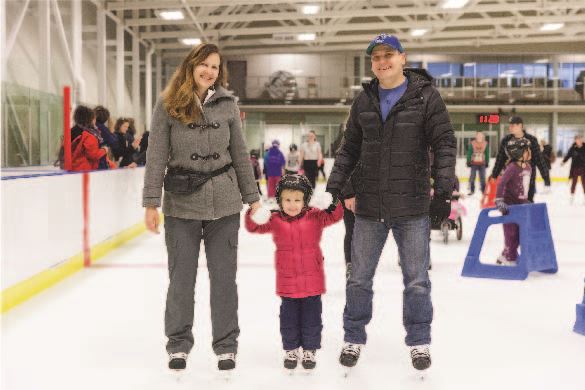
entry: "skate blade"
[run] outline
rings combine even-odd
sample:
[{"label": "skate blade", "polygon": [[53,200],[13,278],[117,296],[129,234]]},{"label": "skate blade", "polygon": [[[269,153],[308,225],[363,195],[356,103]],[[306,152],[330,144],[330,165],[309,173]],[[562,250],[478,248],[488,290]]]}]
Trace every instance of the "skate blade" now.
[{"label": "skate blade", "polygon": [[349,377],[351,373],[353,368],[351,367],[342,366],[342,376],[343,378],[347,378]]},{"label": "skate blade", "polygon": [[218,370],[218,379],[226,382],[232,381],[231,380],[233,376],[233,371],[235,370],[231,369],[233,370]]},{"label": "skate blade", "polygon": [[178,382],[181,382],[185,375],[185,369],[169,369],[169,375]]}]

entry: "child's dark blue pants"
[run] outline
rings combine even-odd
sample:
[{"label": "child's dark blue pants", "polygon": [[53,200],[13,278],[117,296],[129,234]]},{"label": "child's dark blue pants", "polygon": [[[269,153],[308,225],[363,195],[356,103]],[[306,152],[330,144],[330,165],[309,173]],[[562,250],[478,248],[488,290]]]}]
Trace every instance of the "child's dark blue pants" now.
[{"label": "child's dark blue pants", "polygon": [[280,328],[284,350],[292,350],[301,347],[305,350],[313,350],[321,348],[321,333],[323,328],[321,315],[322,313],[322,306],[321,295],[302,298],[292,298],[282,297],[282,301],[280,309]]}]

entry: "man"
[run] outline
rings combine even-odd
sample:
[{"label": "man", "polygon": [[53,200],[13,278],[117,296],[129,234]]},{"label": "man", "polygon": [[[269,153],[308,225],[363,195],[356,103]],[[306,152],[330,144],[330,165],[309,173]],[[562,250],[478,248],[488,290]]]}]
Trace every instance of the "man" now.
[{"label": "man", "polygon": [[[429,216],[436,222],[447,218],[450,212],[450,199],[455,177],[456,141],[446,108],[438,92],[432,85],[430,75],[423,69],[405,69],[406,55],[396,36],[381,34],[371,42],[366,51],[371,56],[372,70],[376,77],[370,82],[363,85],[363,89],[353,102],[342,143],[327,185],[327,191],[338,197],[351,173],[356,197],[345,201],[346,206],[356,214],[351,255],[352,269],[346,288],[346,304],[344,312],[344,344],[340,357],[340,364],[350,367],[356,364],[362,347],[366,342],[365,327],[372,318],[373,279],[380,256],[390,230],[397,244],[402,265],[404,285],[403,321],[407,334],[405,341],[411,348],[412,365],[418,369],[427,369],[431,364],[429,348],[433,310],[430,295],[431,284],[428,276],[430,223]],[[429,149],[433,152],[434,196],[431,202]]]},{"label": "man", "polygon": [[478,131],[474,139],[470,143],[467,153],[467,166],[471,168],[470,177],[469,182],[470,186],[468,195],[473,195],[475,188],[475,179],[477,172],[479,174],[481,193],[485,193],[485,174],[486,168],[489,164],[489,146],[486,141],[483,133]]},{"label": "man", "polygon": [[546,187],[550,187],[550,182],[549,171],[544,162],[537,139],[526,132],[523,126],[523,119],[519,116],[512,116],[509,120],[509,130],[510,134],[506,135],[501,141],[495,163],[490,178],[496,180],[504,168],[508,158],[505,151],[505,145],[514,137],[519,139],[523,137],[529,140],[532,159],[531,160],[532,172],[531,172],[528,196],[528,201],[532,203],[534,202],[534,196],[536,191],[535,187],[536,171],[535,167],[538,167]]}]

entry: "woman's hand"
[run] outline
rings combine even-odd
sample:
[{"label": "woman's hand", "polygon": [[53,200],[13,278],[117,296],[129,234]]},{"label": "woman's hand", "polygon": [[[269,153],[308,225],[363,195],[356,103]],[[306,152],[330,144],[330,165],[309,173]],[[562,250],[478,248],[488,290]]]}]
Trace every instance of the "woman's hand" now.
[{"label": "woman's hand", "polygon": [[145,212],[145,223],[147,230],[148,230],[156,234],[159,234],[159,224],[160,222],[159,215],[158,211],[156,207],[146,207]]},{"label": "woman's hand", "polygon": [[255,203],[250,204],[251,214],[252,216],[261,206],[261,205],[259,201],[253,202]]}]

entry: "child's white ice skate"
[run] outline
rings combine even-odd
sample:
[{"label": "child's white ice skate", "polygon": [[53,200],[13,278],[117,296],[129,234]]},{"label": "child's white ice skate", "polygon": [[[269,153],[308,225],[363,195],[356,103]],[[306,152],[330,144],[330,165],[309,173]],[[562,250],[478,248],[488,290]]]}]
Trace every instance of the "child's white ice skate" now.
[{"label": "child's white ice skate", "polygon": [[302,365],[305,370],[313,370],[316,366],[316,350],[303,350]]},{"label": "child's white ice skate", "polygon": [[286,350],[284,359],[283,363],[284,367],[288,372],[291,376],[297,366],[299,358],[299,352],[298,348],[296,349],[290,350]]},{"label": "child's white ice skate", "polygon": [[498,265],[509,266],[516,266],[516,261],[511,261],[506,259],[506,258],[503,254],[501,255],[500,255],[496,261],[496,262]]}]

